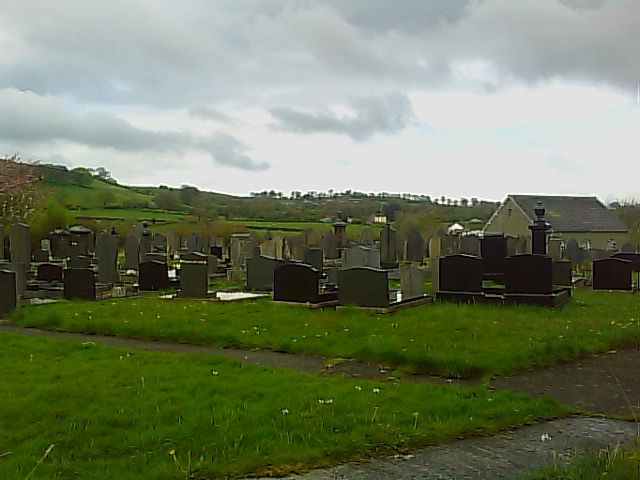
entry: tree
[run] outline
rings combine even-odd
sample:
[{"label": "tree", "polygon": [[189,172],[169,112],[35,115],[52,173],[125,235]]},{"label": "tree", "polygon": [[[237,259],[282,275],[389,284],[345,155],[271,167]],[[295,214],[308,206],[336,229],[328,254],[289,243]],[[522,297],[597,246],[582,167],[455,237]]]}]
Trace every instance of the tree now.
[{"label": "tree", "polygon": [[33,165],[27,164],[20,162],[20,157],[16,154],[11,156],[6,156],[0,159],[0,218],[4,222],[9,223],[24,222],[36,211],[38,203],[42,200],[41,190],[38,185],[40,178],[36,173]]},{"label": "tree", "polygon": [[154,202],[157,207],[161,209],[175,211],[181,211],[181,203],[177,192],[168,190],[160,190],[154,197]]}]

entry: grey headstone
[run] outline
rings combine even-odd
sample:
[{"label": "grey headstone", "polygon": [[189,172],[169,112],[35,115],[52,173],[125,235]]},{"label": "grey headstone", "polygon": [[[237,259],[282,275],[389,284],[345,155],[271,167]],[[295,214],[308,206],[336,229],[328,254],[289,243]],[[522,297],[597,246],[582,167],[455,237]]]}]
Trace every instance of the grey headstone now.
[{"label": "grey headstone", "polygon": [[459,253],[462,253],[476,256],[480,256],[480,240],[477,236],[473,235],[468,235],[460,237],[459,242]]},{"label": "grey headstone", "polygon": [[322,272],[324,268],[324,253],[322,249],[315,247],[307,247],[304,251],[303,263],[310,265]]},{"label": "grey headstone", "polygon": [[121,267],[125,270],[138,270],[140,261],[139,260],[140,244],[138,239],[135,234],[129,233],[126,238],[124,244],[124,261]]},{"label": "grey headstone", "polygon": [[273,257],[259,256],[254,256],[254,257],[247,259],[247,264],[246,287],[251,290],[259,290],[268,291],[273,289],[274,270],[284,264],[284,260],[280,260]]},{"label": "grey headstone", "polygon": [[55,230],[50,233],[51,247],[51,254],[53,259],[65,259],[69,257],[70,251],[70,233],[65,230]]},{"label": "grey headstone", "polygon": [[334,233],[332,232],[328,232],[319,240],[319,247],[323,249],[325,258],[328,259],[335,259],[339,258],[338,241]]},{"label": "grey headstone", "polygon": [[562,240],[557,238],[549,238],[547,244],[547,254],[555,261],[559,261],[562,259],[561,248],[561,244]]},{"label": "grey headstone", "polygon": [[167,249],[167,240],[165,235],[161,233],[154,233],[152,236],[152,251],[157,252],[166,253]]},{"label": "grey headstone", "polygon": [[[388,271],[366,267],[356,267],[354,268],[342,269],[338,271],[338,300],[341,305],[352,305],[364,307],[386,307],[390,304],[388,281]],[[362,287],[366,285],[366,289]]]},{"label": "grey headstone", "polygon": [[201,236],[196,232],[192,232],[189,236],[186,241],[187,250],[190,252],[196,252],[203,253],[205,250],[204,246],[204,242]]},{"label": "grey headstone", "polygon": [[268,240],[264,240],[260,246],[261,250],[261,255],[269,257],[276,258],[277,257],[276,252],[276,245],[274,240],[272,239],[266,239]]},{"label": "grey headstone", "polygon": [[400,274],[402,298],[404,300],[421,297],[424,295],[424,279],[425,275],[423,270],[412,266],[409,266],[404,268],[400,269]]},{"label": "grey headstone", "polygon": [[[443,256],[456,254],[460,253],[477,254],[472,252],[465,252],[461,251],[460,244],[460,238],[455,235],[445,235],[441,237],[441,244],[440,251]],[[478,248],[479,251],[479,245]]]},{"label": "grey headstone", "polygon": [[632,253],[636,251],[634,246],[629,242],[626,242],[621,248],[620,252],[631,253]]},{"label": "grey headstone", "polygon": [[31,260],[31,250],[29,232],[29,226],[25,224],[19,223],[11,225],[10,234],[10,261],[16,263],[23,263],[28,266]]},{"label": "grey headstone", "polygon": [[380,253],[378,249],[369,246],[355,245],[342,251],[342,264],[343,268],[364,267],[369,267],[379,269],[380,267]]},{"label": "grey headstone", "polygon": [[206,298],[208,293],[208,255],[198,252],[189,252],[181,256],[180,262],[181,266],[180,271],[180,296],[190,298]]},{"label": "grey headstone", "polygon": [[564,286],[568,287],[572,286],[572,275],[571,266],[570,262],[566,261],[553,261],[553,285]]},{"label": "grey headstone", "polygon": [[91,244],[91,237],[92,231],[87,227],[80,225],[69,228],[70,239],[69,256],[74,257],[72,256],[89,255]]},{"label": "grey headstone", "polygon": [[382,268],[396,268],[398,264],[397,243],[398,239],[397,232],[387,224],[381,229],[380,236],[380,260]]},{"label": "grey headstone", "polygon": [[118,239],[117,235],[113,235],[105,231],[101,231],[97,236],[96,241],[96,253],[98,268],[97,278],[98,282],[110,284],[115,284],[118,280],[117,264],[118,246]]},{"label": "grey headstone", "polygon": [[363,245],[374,245],[376,240],[375,236],[373,232],[370,228],[366,227],[362,231],[360,235],[360,243]]},{"label": "grey headstone", "polygon": [[138,255],[139,259],[139,262],[144,262],[147,254],[151,253],[153,251],[152,242],[152,232],[145,228],[141,233],[140,238],[139,251]]},{"label": "grey headstone", "polygon": [[0,269],[0,319],[11,313],[16,308],[17,304],[16,273],[13,271],[4,269]]},{"label": "grey headstone", "polygon": [[422,236],[418,230],[414,229],[409,232],[406,244],[406,260],[412,262],[417,262],[422,263],[426,252],[426,244]]}]

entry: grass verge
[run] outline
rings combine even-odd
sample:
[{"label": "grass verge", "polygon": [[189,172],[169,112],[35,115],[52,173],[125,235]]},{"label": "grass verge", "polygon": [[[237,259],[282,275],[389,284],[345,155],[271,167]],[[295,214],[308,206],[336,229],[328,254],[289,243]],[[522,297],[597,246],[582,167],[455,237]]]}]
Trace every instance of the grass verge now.
[{"label": "grass verge", "polygon": [[380,363],[404,371],[474,378],[515,372],[613,348],[638,343],[640,336],[639,309],[636,296],[623,292],[576,290],[571,301],[560,310],[528,306],[465,305],[436,303],[399,311],[392,315],[379,315],[353,308],[341,308],[337,310],[311,310],[298,306],[276,304],[267,299],[240,303],[227,303],[173,299],[165,300],[153,296],[91,302],[65,302],[17,308],[12,314],[11,321],[21,325],[68,331],[135,337],[229,347],[261,348],[331,357],[354,358]]}]

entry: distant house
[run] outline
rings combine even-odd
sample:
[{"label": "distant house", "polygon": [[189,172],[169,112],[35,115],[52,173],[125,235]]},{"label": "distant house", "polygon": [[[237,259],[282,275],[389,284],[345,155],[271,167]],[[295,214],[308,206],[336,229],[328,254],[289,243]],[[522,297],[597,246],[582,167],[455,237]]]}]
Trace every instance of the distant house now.
[{"label": "distant house", "polygon": [[507,196],[484,226],[482,232],[500,232],[519,238],[526,238],[530,244],[531,231],[527,228],[536,218],[534,210],[537,203],[541,202],[546,211],[544,217],[551,225],[550,235],[555,238],[559,238],[566,246],[569,240],[574,239],[580,247],[587,249],[610,250],[616,250],[626,243],[629,239],[627,226],[600,201],[594,196],[565,196],[519,195],[512,194]]},{"label": "distant house", "polygon": [[378,209],[373,215],[371,219],[371,223],[376,224],[386,224],[387,222],[387,215],[382,212]]}]

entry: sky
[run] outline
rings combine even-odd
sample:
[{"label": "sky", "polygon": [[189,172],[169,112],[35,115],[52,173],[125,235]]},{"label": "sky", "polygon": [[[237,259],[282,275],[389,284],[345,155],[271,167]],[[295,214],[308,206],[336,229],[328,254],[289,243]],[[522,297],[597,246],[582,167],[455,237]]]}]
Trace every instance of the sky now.
[{"label": "sky", "polygon": [[636,0],[295,0],[99,0],[1,0],[0,25],[0,156],[18,153],[23,160],[77,167],[106,168],[119,183],[131,185],[193,185],[200,189],[243,196],[258,191],[344,191],[404,193],[500,201],[510,194],[597,195],[603,202],[640,200],[640,134],[640,3]]}]

